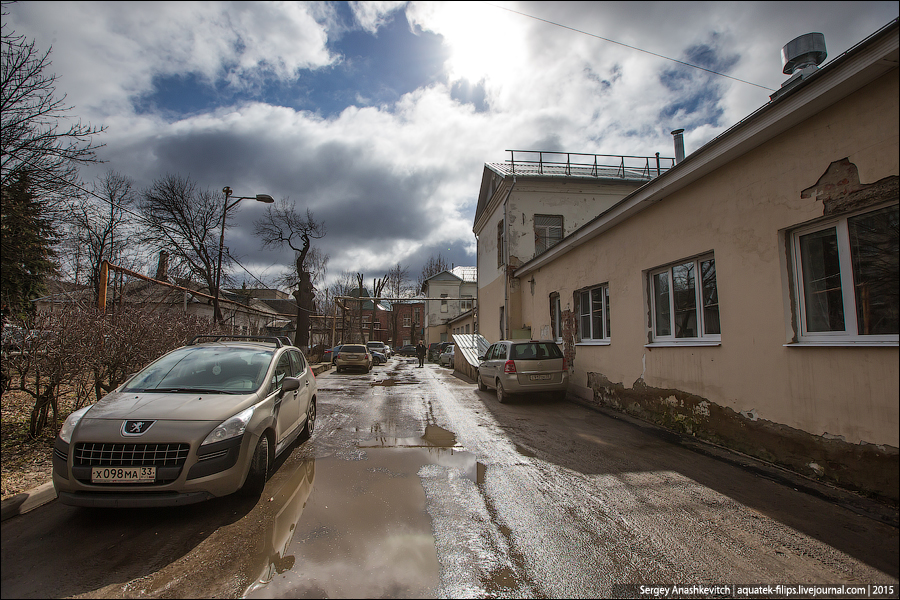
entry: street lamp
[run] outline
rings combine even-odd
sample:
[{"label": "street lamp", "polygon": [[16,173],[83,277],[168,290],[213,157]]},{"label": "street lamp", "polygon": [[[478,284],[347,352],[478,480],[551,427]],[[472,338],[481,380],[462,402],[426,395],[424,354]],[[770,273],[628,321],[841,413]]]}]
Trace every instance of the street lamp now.
[{"label": "street lamp", "polygon": [[222,258],[224,246],[224,236],[227,211],[234,207],[243,199],[254,199],[257,201],[265,203],[274,203],[274,199],[270,195],[264,194],[258,194],[254,197],[236,197],[230,205],[229,200],[233,190],[227,186],[222,189],[225,197],[221,228],[217,268],[215,284],[214,305],[214,318],[217,324],[223,320],[220,318],[219,306],[220,283],[222,264]]}]

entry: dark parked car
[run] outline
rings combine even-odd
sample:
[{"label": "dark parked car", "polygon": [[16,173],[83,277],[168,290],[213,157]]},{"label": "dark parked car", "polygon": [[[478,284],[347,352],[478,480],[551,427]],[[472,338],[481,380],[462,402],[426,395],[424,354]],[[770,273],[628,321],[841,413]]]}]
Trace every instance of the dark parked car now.
[{"label": "dark parked car", "polygon": [[341,345],[334,346],[336,347],[324,350],[321,362],[331,362],[333,366],[336,364],[336,360],[337,354],[341,349]]},{"label": "dark parked car", "polygon": [[431,361],[438,361],[442,350],[442,342],[431,343],[428,347],[427,358]]},{"label": "dark parked car", "polygon": [[397,353],[399,356],[410,357],[416,357],[416,345],[405,345],[398,350]]},{"label": "dark parked car", "polygon": [[317,380],[300,349],[283,343],[281,339],[241,336],[199,336],[187,345],[160,357],[95,404],[73,412],[64,423],[53,447],[53,483],[61,503],[78,506],[105,507],[146,507],[190,504],[240,491],[258,498],[279,454],[290,447],[295,438],[307,439],[315,428]]}]

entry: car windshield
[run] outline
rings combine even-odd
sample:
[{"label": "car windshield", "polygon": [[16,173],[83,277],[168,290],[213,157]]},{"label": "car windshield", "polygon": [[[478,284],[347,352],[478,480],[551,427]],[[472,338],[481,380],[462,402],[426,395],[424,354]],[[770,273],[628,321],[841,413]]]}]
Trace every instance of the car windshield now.
[{"label": "car windshield", "polygon": [[341,347],[341,352],[354,353],[364,353],[368,350],[365,346],[357,345],[346,345]]},{"label": "car windshield", "polygon": [[512,345],[512,352],[511,357],[515,360],[535,360],[563,358],[561,351],[555,343],[549,342],[529,342],[527,343],[520,343]]},{"label": "car windshield", "polygon": [[123,392],[212,392],[228,394],[242,394],[254,392],[262,385],[273,355],[273,350],[262,348],[232,348],[217,346],[206,347],[188,346],[167,354],[141,371],[129,381]]}]

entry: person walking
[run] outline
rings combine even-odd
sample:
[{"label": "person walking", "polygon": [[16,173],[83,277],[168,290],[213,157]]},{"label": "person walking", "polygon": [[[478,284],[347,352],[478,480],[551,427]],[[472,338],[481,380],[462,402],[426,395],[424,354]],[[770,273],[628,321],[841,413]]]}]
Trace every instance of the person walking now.
[{"label": "person walking", "polygon": [[418,367],[423,369],[426,355],[427,351],[427,348],[421,339],[416,346],[416,354],[418,358],[419,363]]}]

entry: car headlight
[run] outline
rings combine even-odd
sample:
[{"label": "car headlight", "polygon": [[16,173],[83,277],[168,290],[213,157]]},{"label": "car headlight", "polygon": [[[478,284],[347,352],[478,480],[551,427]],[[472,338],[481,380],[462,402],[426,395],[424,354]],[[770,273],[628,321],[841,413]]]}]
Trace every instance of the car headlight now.
[{"label": "car headlight", "polygon": [[222,441],[243,435],[249,422],[252,417],[255,407],[251,407],[224,421],[215,428],[212,431],[204,440],[200,446]]},{"label": "car headlight", "polygon": [[61,428],[59,435],[60,439],[67,444],[71,442],[71,438],[74,431],[81,419],[93,405],[89,405],[73,412],[68,416]]}]

